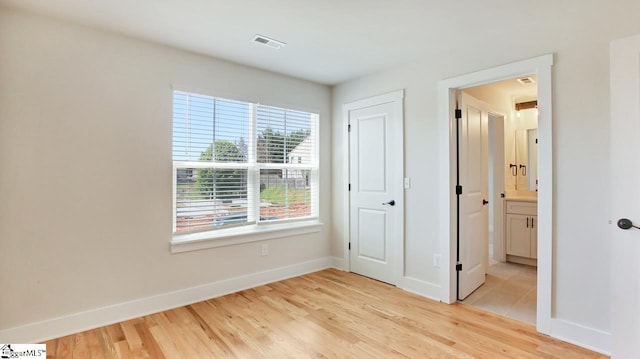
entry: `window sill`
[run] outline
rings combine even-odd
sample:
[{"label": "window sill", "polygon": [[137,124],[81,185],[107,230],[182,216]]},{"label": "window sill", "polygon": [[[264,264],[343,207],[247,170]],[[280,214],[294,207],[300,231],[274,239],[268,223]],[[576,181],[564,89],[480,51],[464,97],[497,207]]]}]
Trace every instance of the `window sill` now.
[{"label": "window sill", "polygon": [[323,224],[315,220],[310,220],[306,221],[264,225],[257,225],[213,231],[195,233],[174,235],[171,244],[171,253],[178,253],[239,244],[304,234],[319,232]]}]

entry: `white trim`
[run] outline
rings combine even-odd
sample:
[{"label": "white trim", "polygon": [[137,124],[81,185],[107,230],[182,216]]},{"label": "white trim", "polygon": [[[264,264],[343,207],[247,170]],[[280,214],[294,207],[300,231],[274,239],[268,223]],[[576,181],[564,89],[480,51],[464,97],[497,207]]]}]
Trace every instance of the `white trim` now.
[{"label": "white trim", "polygon": [[410,277],[403,277],[402,282],[398,285],[402,290],[430,299],[438,301],[440,300],[440,294],[442,290],[441,286],[437,284]]},{"label": "white trim", "polygon": [[358,100],[344,104],[343,108],[348,112],[349,111],[370,107],[392,102],[402,101],[404,98],[404,90],[397,90],[388,93],[371,97]]},{"label": "white trim", "polygon": [[455,90],[530,74],[537,73],[539,114],[539,182],[538,211],[539,224],[538,229],[538,275],[537,298],[537,330],[542,333],[553,335],[551,326],[552,278],[553,173],[552,138],[552,90],[551,67],[553,63],[553,54],[538,57],[440,81],[438,85],[438,124],[440,141],[440,191],[439,206],[442,217],[439,230],[440,246],[443,252],[440,279],[442,285],[441,300],[446,303],[455,303],[456,279],[454,266],[455,260],[456,233],[455,212],[455,167],[450,165],[455,158],[455,133],[450,109],[455,105]]},{"label": "white trim", "polygon": [[[348,127],[349,125],[349,112],[359,109],[394,102],[399,103],[399,114],[404,124],[404,108],[403,102],[404,96],[404,90],[397,90],[388,93],[347,103],[343,105],[343,147],[344,151],[343,160],[343,184],[346,194],[343,198],[343,229],[344,233],[343,244],[343,261],[345,271],[351,271],[349,247],[350,235],[350,196],[347,188],[350,182],[350,165],[349,161],[350,153],[350,147]],[[398,268],[393,268],[396,273],[397,282],[399,282],[403,276],[404,272],[404,199],[398,209],[402,222],[399,226],[401,233],[399,233],[401,240],[396,249],[397,256],[396,260]],[[402,143],[401,154],[396,165],[399,169],[400,174],[404,180],[404,126],[398,143]]]},{"label": "white trim", "polygon": [[554,337],[563,341],[573,344],[607,355],[611,355],[612,334],[571,322],[555,318],[553,318],[551,324]]},{"label": "white trim", "polygon": [[[239,169],[247,171],[247,188],[246,201],[247,222],[254,222],[259,218],[260,203],[259,199],[260,175],[259,171],[263,169],[302,170],[309,170],[310,176],[311,198],[310,202],[312,215],[317,218],[319,201],[319,178],[317,174],[319,170],[319,132],[319,114],[299,111],[254,103],[228,99],[190,92],[179,91],[174,89],[173,94],[174,101],[177,94],[185,96],[187,103],[187,120],[190,116],[188,104],[192,97],[202,97],[212,99],[214,108],[217,101],[229,102],[247,106],[249,110],[249,116],[243,119],[249,126],[249,138],[247,143],[248,149],[248,155],[245,162],[229,162],[212,160],[208,161],[183,161],[173,160],[172,184],[173,202],[173,216],[172,225],[174,237],[172,244],[179,242],[183,235],[176,232],[178,220],[177,176],[178,170],[194,168],[199,169]],[[285,115],[289,112],[296,112],[309,115],[309,134],[304,141],[310,140],[313,147],[313,161],[307,164],[273,163],[260,163],[256,156],[257,146],[256,141],[258,114],[260,107],[267,109],[275,109],[284,111]],[[212,120],[214,124],[218,121],[217,115]],[[223,236],[229,238],[235,236],[234,232],[229,236]],[[242,230],[240,234],[246,234]],[[214,146],[213,142],[209,147]],[[218,205],[213,205],[215,209]],[[253,229],[248,233],[253,233]],[[286,117],[283,121],[287,122]]]},{"label": "white trim", "polygon": [[298,103],[285,101],[275,98],[268,98],[271,96],[264,96],[247,95],[246,91],[237,92],[233,91],[230,92],[228,86],[221,86],[220,88],[196,85],[178,84],[170,84],[169,88],[173,91],[189,93],[238,102],[245,102],[268,106],[304,112],[308,112],[316,114],[320,114],[322,112],[321,108],[316,106],[302,105]]},{"label": "white trim", "polygon": [[343,221],[342,225],[343,233],[343,237],[342,241],[343,245],[343,267],[345,271],[351,271],[349,247],[350,235],[350,195],[348,187],[350,183],[350,156],[349,151],[350,147],[349,124],[349,109],[347,109],[346,105],[343,105],[343,123],[342,127],[343,139],[343,179],[342,184],[344,192],[343,199]]},{"label": "white trim", "polygon": [[453,154],[455,150],[455,138],[452,139],[454,130],[453,123],[450,119],[450,108],[455,105],[455,95],[450,88],[441,81],[438,90],[438,132],[440,140],[439,145],[440,160],[438,173],[440,178],[439,201],[439,211],[441,216],[438,229],[441,252],[441,263],[439,275],[439,281],[441,285],[441,301],[450,305],[456,301],[455,289],[456,281],[455,272],[452,267],[456,262],[455,252],[450,242],[455,240],[456,232],[455,222],[451,219],[455,218],[455,195],[451,191],[451,187],[456,175],[454,166],[451,166]]},{"label": "white trim", "polygon": [[17,327],[0,330],[1,341],[5,343],[35,343],[44,341],[139,317],[183,306],[247,289],[325,269],[332,267],[332,260],[330,256],[309,261],[240,276],[144,298],[116,304],[46,320]]},{"label": "white trim", "polygon": [[172,166],[172,233],[175,233],[177,229],[177,220],[176,222],[177,214],[177,205],[176,201],[177,195],[177,169],[174,163]]},{"label": "white trim", "polygon": [[[504,239],[504,209],[503,207],[505,198],[501,197],[501,193],[505,193],[505,183],[504,176],[501,176],[501,178],[497,180],[500,184],[497,191],[495,185],[494,187],[494,195],[492,199],[494,211],[493,212],[493,220],[490,224],[489,229],[493,236],[493,259],[500,262],[506,262],[506,247]],[[500,153],[501,160],[500,162],[503,166],[505,161],[504,152],[504,129],[506,125],[507,116],[498,110],[489,110],[489,128],[495,132],[495,123],[500,121],[502,129],[500,133],[502,137],[502,149]],[[493,148],[490,149],[494,159],[494,164],[493,168],[495,172],[495,148],[494,143],[489,143]],[[494,176],[493,186],[496,182],[495,173]],[[496,218],[496,213],[499,212],[500,216]],[[497,211],[496,210],[496,206],[501,208]],[[494,121],[490,121],[492,117]],[[497,222],[498,226],[494,226]],[[498,231],[495,230],[497,227]]]},{"label": "white trim", "polygon": [[315,220],[298,222],[290,221],[278,224],[241,226],[222,230],[202,232],[178,235],[174,235],[171,245],[171,253],[177,253],[232,245],[300,235],[318,232],[322,229],[323,224]]},{"label": "white trim", "polygon": [[553,123],[552,100],[552,68],[553,60],[552,55],[548,55],[548,62],[544,64],[541,63],[537,69],[538,93],[538,210],[537,232],[538,234],[537,275],[537,328],[540,332],[553,335],[550,322],[552,317],[553,279],[553,198],[554,194],[553,163]]}]

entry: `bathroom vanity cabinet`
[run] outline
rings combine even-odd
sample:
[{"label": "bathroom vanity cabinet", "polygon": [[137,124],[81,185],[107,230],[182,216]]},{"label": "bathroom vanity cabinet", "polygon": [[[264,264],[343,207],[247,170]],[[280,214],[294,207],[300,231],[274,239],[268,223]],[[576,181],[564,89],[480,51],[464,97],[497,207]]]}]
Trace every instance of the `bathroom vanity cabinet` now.
[{"label": "bathroom vanity cabinet", "polygon": [[505,209],[505,235],[507,261],[529,265],[537,265],[537,203],[535,199],[529,200],[520,199],[516,200],[512,199],[507,199]]}]

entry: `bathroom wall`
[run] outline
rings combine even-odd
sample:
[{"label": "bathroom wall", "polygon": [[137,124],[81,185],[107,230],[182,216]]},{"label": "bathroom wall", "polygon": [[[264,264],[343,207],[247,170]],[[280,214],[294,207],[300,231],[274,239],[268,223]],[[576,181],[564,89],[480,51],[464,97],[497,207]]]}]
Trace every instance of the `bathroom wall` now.
[{"label": "bathroom wall", "polygon": [[[505,193],[509,196],[536,196],[536,192],[528,190],[527,178],[522,175],[522,171],[519,167],[520,164],[526,164],[526,160],[516,157],[518,147],[522,154],[527,144],[520,144],[516,139],[516,134],[520,131],[537,128],[537,113],[536,109],[521,110],[519,114],[515,111],[514,104],[518,102],[531,101],[536,99],[536,85],[529,85],[523,90],[506,83],[515,82],[514,78],[497,83],[473,87],[463,90],[468,94],[486,103],[491,110],[504,116],[505,122],[504,126],[505,164],[504,172],[505,180]],[[513,176],[510,164],[515,164],[518,168],[517,176]]]}]

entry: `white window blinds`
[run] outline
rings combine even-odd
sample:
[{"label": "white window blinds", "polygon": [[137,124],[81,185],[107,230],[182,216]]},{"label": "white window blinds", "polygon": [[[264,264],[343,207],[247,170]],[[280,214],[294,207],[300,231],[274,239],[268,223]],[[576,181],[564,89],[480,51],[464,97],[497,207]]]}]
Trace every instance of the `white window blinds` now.
[{"label": "white window blinds", "polygon": [[317,128],[318,116],[315,114],[176,91],[173,100],[174,227],[174,233],[181,233],[225,228],[234,226],[317,216],[317,163]]}]

